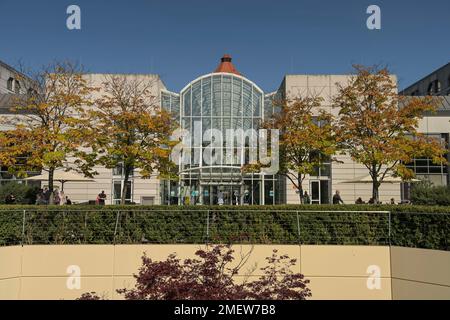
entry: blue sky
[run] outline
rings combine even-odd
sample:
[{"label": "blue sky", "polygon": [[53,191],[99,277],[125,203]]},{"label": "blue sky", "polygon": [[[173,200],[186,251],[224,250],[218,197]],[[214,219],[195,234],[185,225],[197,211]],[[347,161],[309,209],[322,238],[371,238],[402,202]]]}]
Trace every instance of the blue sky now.
[{"label": "blue sky", "polygon": [[[133,73],[158,73],[170,90],[178,91],[187,83],[198,76],[213,71],[223,53],[232,54],[236,68],[267,91],[276,90],[285,74],[340,74],[350,72],[352,64],[386,64],[398,75],[400,88],[403,88],[450,61],[450,0],[409,1],[403,0],[340,0],[310,1],[258,0],[186,0],[182,1],[124,0],[67,0],[12,1],[0,0],[0,60],[14,66],[20,59],[29,67],[38,67],[54,60],[67,59],[80,61],[90,72]],[[70,31],[66,27],[66,8],[71,4],[80,5],[82,15],[82,29]],[[368,30],[366,26],[366,9],[371,3],[381,7],[381,30]]]}]

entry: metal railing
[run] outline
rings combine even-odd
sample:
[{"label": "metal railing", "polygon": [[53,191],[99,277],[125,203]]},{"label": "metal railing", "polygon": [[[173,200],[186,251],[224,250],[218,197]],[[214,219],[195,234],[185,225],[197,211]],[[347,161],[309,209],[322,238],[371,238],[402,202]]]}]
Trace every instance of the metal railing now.
[{"label": "metal railing", "polygon": [[134,208],[127,210],[93,209],[44,209],[4,210],[0,211],[0,245],[67,244],[110,244],[165,243],[214,243],[221,242],[283,244],[343,244],[366,245],[385,245],[398,244],[400,238],[411,246],[420,246],[420,241],[428,237],[438,242],[439,246],[450,247],[450,213],[436,213],[430,214],[409,212],[392,214],[388,211],[347,211],[293,210],[197,209],[162,209],[153,210]]}]

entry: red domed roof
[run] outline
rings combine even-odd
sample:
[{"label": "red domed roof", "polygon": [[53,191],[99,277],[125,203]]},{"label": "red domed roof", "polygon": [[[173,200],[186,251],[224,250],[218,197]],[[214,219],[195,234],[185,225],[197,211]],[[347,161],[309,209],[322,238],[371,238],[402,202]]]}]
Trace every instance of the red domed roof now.
[{"label": "red domed roof", "polygon": [[236,69],[231,61],[232,61],[232,59],[230,55],[226,54],[221,58],[221,62],[214,72],[216,73],[220,72],[231,73],[238,75],[241,75]]}]

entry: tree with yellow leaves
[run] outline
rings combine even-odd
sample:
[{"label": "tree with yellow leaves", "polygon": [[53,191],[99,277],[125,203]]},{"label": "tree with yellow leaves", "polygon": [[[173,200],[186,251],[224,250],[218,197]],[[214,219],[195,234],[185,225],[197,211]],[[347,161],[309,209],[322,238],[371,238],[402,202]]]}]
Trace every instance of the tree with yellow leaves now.
[{"label": "tree with yellow leaves", "polygon": [[364,165],[369,171],[372,181],[372,198],[378,202],[379,196],[379,188],[384,179],[390,175],[399,176],[406,180],[412,179],[414,172],[405,166],[417,157],[427,157],[432,159],[434,163],[443,163],[447,161],[443,156],[446,151],[438,140],[425,136],[417,131],[419,122],[425,112],[433,112],[436,108],[434,101],[431,97],[406,97],[398,95],[396,83],[387,68],[355,66],[355,74],[346,85],[340,85],[338,94],[334,99],[334,107],[339,109],[337,136],[340,147],[351,156],[353,160]]},{"label": "tree with yellow leaves", "polygon": [[134,169],[140,169],[139,173],[142,178],[150,178],[153,172],[158,172],[160,177],[173,176],[175,165],[170,159],[170,152],[176,142],[169,139],[177,126],[171,114],[159,107],[155,97],[151,92],[152,82],[135,78],[131,79],[124,76],[107,76],[103,84],[103,95],[95,101],[95,107],[85,112],[83,117],[85,122],[83,131],[92,137],[91,150],[85,154],[89,158],[95,156],[95,162],[103,165],[108,168],[115,168],[119,166],[123,169],[124,180],[121,197],[121,204],[125,204],[125,200],[128,189],[128,182]]},{"label": "tree with yellow leaves", "polygon": [[306,97],[301,97],[291,100],[274,101],[275,104],[280,107],[280,112],[276,113],[262,125],[266,128],[279,129],[280,134],[279,141],[279,151],[280,167],[279,174],[288,178],[296,189],[299,195],[300,203],[303,203],[303,182],[308,175],[313,175],[317,168],[322,166],[325,160],[336,160],[332,158],[336,151],[336,144],[334,132],[333,116],[321,107],[323,99],[317,96],[310,96]]},{"label": "tree with yellow leaves", "polygon": [[[12,99],[11,114],[0,118],[1,126],[7,129],[0,133],[0,163],[8,168],[10,172],[18,176],[26,176],[27,171],[43,170],[48,172],[48,187],[51,195],[49,201],[53,204],[54,174],[55,170],[60,169],[72,170],[74,166],[70,162],[77,158],[77,154],[84,141],[82,134],[76,127],[77,116],[85,107],[91,105],[90,95],[94,90],[83,77],[80,65],[68,62],[55,62],[30,77],[21,76],[22,91]],[[92,176],[91,166],[79,159],[74,162],[80,165],[80,169],[86,176]]]}]

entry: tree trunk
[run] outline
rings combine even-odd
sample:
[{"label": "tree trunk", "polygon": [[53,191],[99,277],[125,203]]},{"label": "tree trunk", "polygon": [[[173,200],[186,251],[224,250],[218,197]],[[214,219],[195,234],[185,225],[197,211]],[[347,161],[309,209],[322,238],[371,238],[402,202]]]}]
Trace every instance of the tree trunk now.
[{"label": "tree trunk", "polygon": [[303,197],[303,193],[302,182],[300,178],[297,179],[298,183],[298,187],[299,195],[300,204],[303,204],[304,200]]},{"label": "tree trunk", "polygon": [[54,168],[50,168],[49,171],[48,179],[48,183],[49,195],[48,204],[54,204],[54,173],[55,169]]},{"label": "tree trunk", "polygon": [[379,182],[375,180],[374,178],[373,183],[372,198],[374,199],[374,203],[377,204],[379,201]]},{"label": "tree trunk", "polygon": [[378,203],[379,199],[379,197],[378,190],[380,186],[380,182],[378,180],[378,176],[376,172],[376,165],[373,165],[372,183],[372,197],[375,204]]},{"label": "tree trunk", "polygon": [[131,167],[128,165],[124,165],[124,174],[125,172],[124,178],[124,182],[122,190],[121,201],[121,205],[124,205],[126,200],[126,196],[128,189],[128,182],[131,170]]}]

